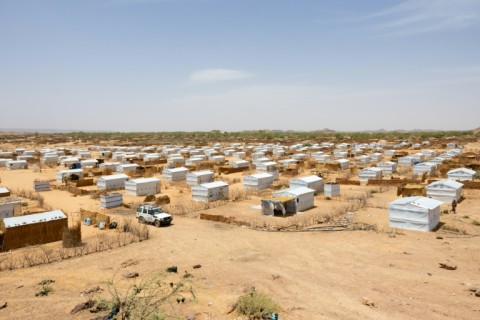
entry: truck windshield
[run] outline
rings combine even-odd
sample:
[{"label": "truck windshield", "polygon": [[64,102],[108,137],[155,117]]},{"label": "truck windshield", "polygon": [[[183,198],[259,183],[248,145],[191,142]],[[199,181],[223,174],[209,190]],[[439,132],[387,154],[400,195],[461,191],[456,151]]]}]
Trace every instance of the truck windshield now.
[{"label": "truck windshield", "polygon": [[162,213],[163,213],[163,210],[159,208],[153,208],[149,210],[151,214]]}]

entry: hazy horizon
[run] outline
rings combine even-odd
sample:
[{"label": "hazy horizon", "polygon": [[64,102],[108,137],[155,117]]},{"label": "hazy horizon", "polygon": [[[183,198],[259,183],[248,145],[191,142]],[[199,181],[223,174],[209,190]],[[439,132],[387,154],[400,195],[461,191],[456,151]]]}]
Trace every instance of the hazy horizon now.
[{"label": "hazy horizon", "polygon": [[73,1],[49,0],[0,0],[0,34],[5,44],[0,52],[0,128],[20,128],[42,130],[146,132],[161,131],[236,131],[268,129],[272,130],[313,131],[328,128],[338,131],[414,130],[471,130],[480,126],[480,0],[373,0],[367,1],[263,0],[95,0]]}]

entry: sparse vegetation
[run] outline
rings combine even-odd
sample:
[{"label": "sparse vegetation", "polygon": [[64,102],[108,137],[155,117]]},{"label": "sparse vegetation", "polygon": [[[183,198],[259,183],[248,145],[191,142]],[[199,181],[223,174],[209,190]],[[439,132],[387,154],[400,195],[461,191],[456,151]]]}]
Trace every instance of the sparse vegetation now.
[{"label": "sparse vegetation", "polygon": [[[155,320],[179,318],[167,310],[168,305],[176,297],[183,296],[186,285],[185,281],[175,282],[168,282],[164,281],[166,275],[159,273],[150,276],[140,281],[136,281],[132,284],[128,285],[127,288],[122,290],[121,280],[110,280],[107,284],[110,297],[101,302],[108,306],[111,311],[111,319],[136,319]],[[188,292],[193,292],[191,285]],[[186,302],[184,297],[181,302]]]},{"label": "sparse vegetation", "polygon": [[270,314],[278,311],[278,304],[267,294],[251,289],[246,292],[246,293],[239,297],[236,308],[237,312],[248,317],[248,319],[264,319]]}]

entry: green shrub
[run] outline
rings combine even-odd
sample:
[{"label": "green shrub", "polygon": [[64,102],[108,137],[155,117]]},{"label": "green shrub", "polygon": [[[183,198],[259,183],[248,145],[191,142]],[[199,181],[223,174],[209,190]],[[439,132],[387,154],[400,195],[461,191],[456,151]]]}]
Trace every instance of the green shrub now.
[{"label": "green shrub", "polygon": [[51,286],[47,285],[43,285],[41,289],[35,294],[36,297],[43,296],[48,296],[49,293],[53,292],[53,288]]}]

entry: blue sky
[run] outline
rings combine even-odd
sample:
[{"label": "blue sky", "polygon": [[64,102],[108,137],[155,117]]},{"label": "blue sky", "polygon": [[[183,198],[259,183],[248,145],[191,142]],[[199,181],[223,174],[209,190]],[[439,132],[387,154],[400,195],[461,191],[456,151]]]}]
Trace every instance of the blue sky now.
[{"label": "blue sky", "polygon": [[132,131],[212,130],[216,129],[232,131],[258,129],[312,130],[331,128],[336,130],[419,129],[471,129],[480,126],[480,0],[326,0],[49,0],[0,0],[0,128],[21,128]]}]

